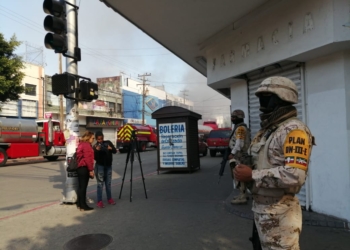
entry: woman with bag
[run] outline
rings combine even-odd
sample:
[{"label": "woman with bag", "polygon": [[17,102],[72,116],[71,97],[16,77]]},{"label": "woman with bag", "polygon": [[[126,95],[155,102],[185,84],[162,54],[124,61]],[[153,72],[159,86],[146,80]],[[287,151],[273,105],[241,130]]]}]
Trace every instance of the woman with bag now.
[{"label": "woman with bag", "polygon": [[77,170],[79,186],[77,195],[78,197],[77,202],[77,206],[80,211],[87,211],[94,209],[86,204],[86,192],[89,180],[89,178],[94,179],[94,151],[91,144],[93,143],[95,138],[93,133],[87,130],[82,137],[79,143],[76,154],[77,156],[78,166]]}]

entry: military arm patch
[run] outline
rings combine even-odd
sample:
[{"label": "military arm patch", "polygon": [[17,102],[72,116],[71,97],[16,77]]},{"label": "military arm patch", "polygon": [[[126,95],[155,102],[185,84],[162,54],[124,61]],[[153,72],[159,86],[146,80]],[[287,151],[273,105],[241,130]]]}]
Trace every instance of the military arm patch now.
[{"label": "military arm patch", "polygon": [[306,132],[302,130],[296,129],[291,131],[290,131],[286,137],[284,144],[284,148],[285,164],[286,165],[297,168],[307,171],[308,167],[310,152],[310,145],[309,138]]},{"label": "military arm patch", "polygon": [[246,131],[244,127],[242,126],[240,126],[240,128],[239,126],[235,132],[236,136],[235,135],[236,139],[244,139],[246,135]]}]

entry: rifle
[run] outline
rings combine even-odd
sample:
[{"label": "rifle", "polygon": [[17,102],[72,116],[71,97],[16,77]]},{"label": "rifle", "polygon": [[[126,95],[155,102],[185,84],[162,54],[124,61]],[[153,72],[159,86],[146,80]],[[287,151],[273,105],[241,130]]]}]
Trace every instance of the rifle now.
[{"label": "rifle", "polygon": [[249,239],[252,243],[253,247],[253,250],[262,250],[261,244],[258,232],[256,226],[255,221],[253,221],[253,226],[252,237],[249,238]]},{"label": "rifle", "polygon": [[227,147],[223,155],[223,158],[220,164],[221,164],[221,166],[219,172],[219,176],[218,185],[220,181],[220,180],[223,175],[226,164],[228,160],[228,156],[230,155],[231,151],[229,147]]}]

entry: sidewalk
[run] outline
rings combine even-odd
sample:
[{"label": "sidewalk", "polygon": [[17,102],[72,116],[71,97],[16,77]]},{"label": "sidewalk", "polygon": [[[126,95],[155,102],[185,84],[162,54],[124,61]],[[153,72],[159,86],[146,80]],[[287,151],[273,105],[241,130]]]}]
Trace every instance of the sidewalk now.
[{"label": "sidewalk", "polygon": [[[349,230],[350,223],[345,220],[334,217],[321,214],[309,211],[302,210],[303,218],[303,225],[323,227],[342,229]],[[225,207],[229,212],[238,216],[242,218],[247,218],[245,219],[253,220],[253,213],[251,209],[252,205],[252,200],[250,196],[248,204],[244,205],[232,205],[231,202],[232,199],[239,194],[239,190],[233,190],[229,197],[225,201]]]},{"label": "sidewalk", "polygon": [[[37,156],[35,157],[30,157],[14,159],[8,159],[6,165],[4,166],[11,165],[15,165],[23,163],[34,162],[50,162],[42,156]],[[58,157],[57,161],[64,160],[65,158],[65,156],[59,156],[59,159]]]}]

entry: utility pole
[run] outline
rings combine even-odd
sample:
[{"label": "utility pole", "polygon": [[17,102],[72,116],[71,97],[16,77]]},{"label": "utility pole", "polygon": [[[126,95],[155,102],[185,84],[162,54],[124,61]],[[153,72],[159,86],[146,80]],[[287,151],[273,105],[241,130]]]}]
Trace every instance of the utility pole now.
[{"label": "utility pole", "polygon": [[[79,133],[78,100],[91,100],[95,98],[98,89],[97,85],[91,82],[90,79],[78,75],[78,63],[81,59],[81,53],[78,44],[78,18],[77,16],[79,7],[76,4],[76,0],[67,0],[63,1],[51,0],[44,0],[43,7],[44,12],[48,14],[44,20],[44,29],[50,32],[45,35],[44,43],[46,48],[51,49],[60,54],[66,57],[66,73],[62,74],[55,74],[52,78],[52,93],[56,95],[64,95],[66,99],[66,119],[64,131],[64,136],[66,140],[66,166],[76,151],[79,141]],[[77,199],[78,181],[78,176],[76,172],[70,172],[66,171],[66,180],[62,203],[75,203]],[[63,118],[63,106],[61,96],[60,110],[61,122]],[[59,59],[59,71],[62,72],[61,64],[61,56]],[[80,78],[88,79],[89,81],[82,81],[78,84]]]},{"label": "utility pole", "polygon": [[[60,127],[61,131],[64,131],[64,127],[63,114],[63,95],[61,95],[59,96],[60,104],[60,110],[59,108],[60,114]],[[62,74],[62,55],[61,53],[57,54],[59,55],[59,74]]]},{"label": "utility pole", "polygon": [[185,93],[189,91],[185,89],[184,90],[179,92],[183,93],[183,100],[185,105],[185,100],[186,96],[187,96],[189,95]]},{"label": "utility pole", "polygon": [[[66,150],[67,150],[66,154],[67,158],[72,157],[75,152],[79,142],[79,132],[78,105],[78,101],[73,99],[66,98],[66,123],[65,134],[67,133],[69,140],[66,140]],[[77,26],[77,11],[75,7],[76,5],[76,0],[66,0],[66,8],[67,30],[67,37],[68,53],[72,55],[74,54],[74,48],[78,47]],[[73,174],[67,172],[65,195],[62,202],[68,203],[72,203],[76,202],[77,198],[78,181],[77,174],[73,172]],[[77,61],[71,58],[66,57],[66,72],[73,74],[78,75],[78,66]],[[78,81],[76,78],[75,83],[75,87],[78,87]],[[72,94],[67,95],[72,98],[76,95]]]},{"label": "utility pole", "polygon": [[150,84],[146,84],[147,79],[146,81],[145,77],[147,76],[151,76],[151,73],[146,73],[142,75],[138,75],[138,77],[142,77],[142,79],[143,83],[141,84],[136,84],[139,85],[143,85],[142,98],[142,125],[145,125],[144,117],[145,113],[145,99],[146,95],[145,86]]}]

